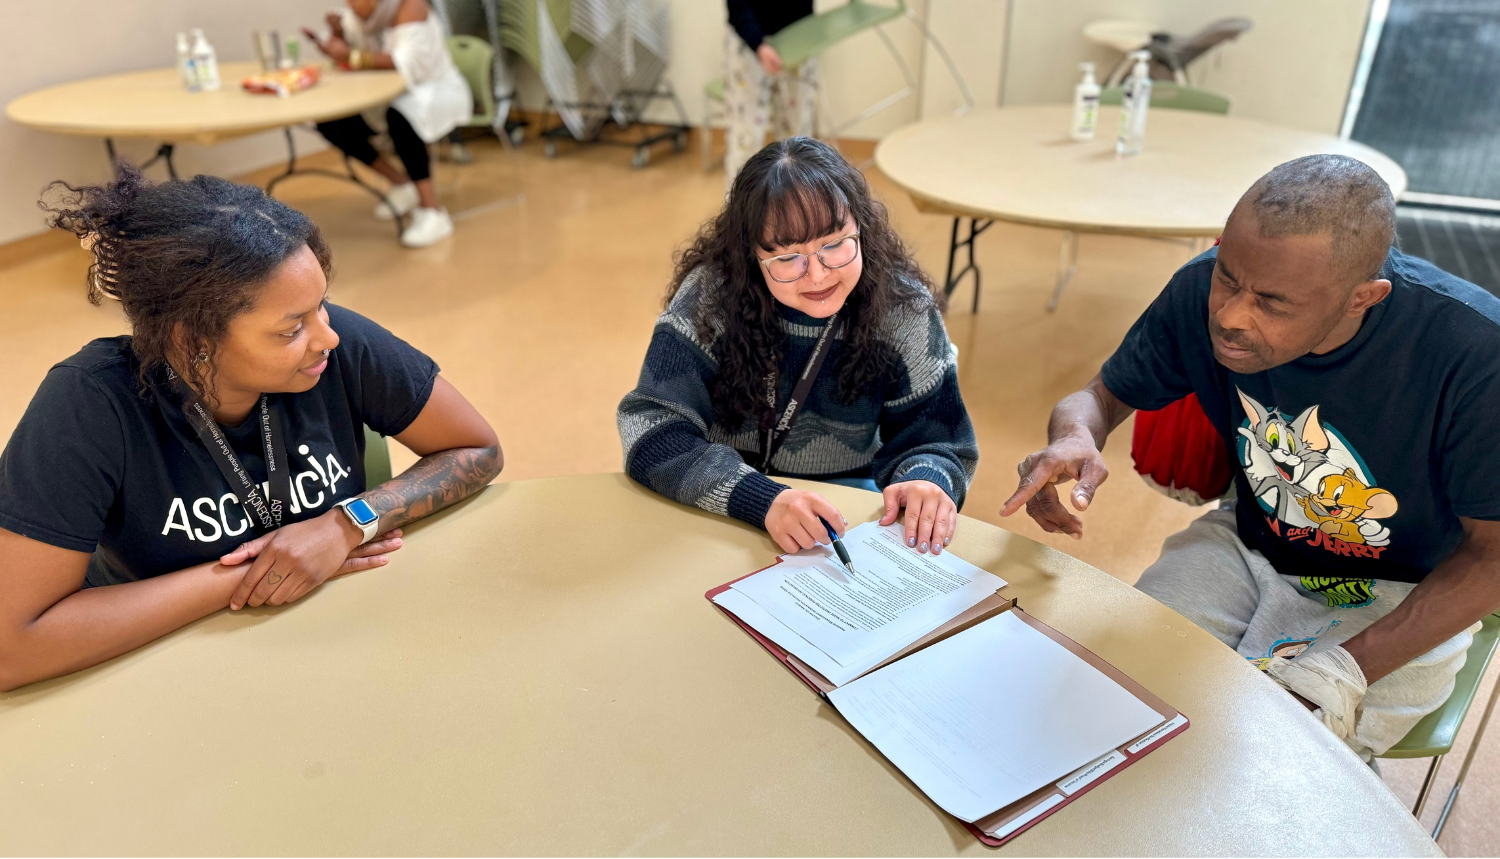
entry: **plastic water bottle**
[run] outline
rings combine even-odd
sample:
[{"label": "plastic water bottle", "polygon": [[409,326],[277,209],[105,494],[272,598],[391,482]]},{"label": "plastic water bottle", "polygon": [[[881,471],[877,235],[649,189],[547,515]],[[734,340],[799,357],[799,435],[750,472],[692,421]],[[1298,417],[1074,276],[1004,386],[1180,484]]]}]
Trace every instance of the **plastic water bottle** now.
[{"label": "plastic water bottle", "polygon": [[197,92],[199,88],[198,81],[186,33],[178,32],[176,36],[176,64],[182,84],[190,92]]},{"label": "plastic water bottle", "polygon": [[1152,84],[1149,72],[1150,52],[1142,50],[1131,53],[1135,61],[1132,72],[1124,86],[1122,98],[1122,107],[1117,137],[1116,152],[1120,155],[1137,155],[1143,146],[1147,114],[1149,109]]},{"label": "plastic water bottle", "polygon": [[1087,141],[1095,138],[1101,89],[1095,78],[1095,64],[1087,62],[1079,64],[1083,74],[1083,80],[1075,87],[1071,133],[1072,140]]},{"label": "plastic water bottle", "polygon": [[215,49],[207,40],[203,30],[195,28],[192,32],[193,40],[191,55],[199,89],[203,91],[218,91],[221,87],[221,81],[218,69]]}]

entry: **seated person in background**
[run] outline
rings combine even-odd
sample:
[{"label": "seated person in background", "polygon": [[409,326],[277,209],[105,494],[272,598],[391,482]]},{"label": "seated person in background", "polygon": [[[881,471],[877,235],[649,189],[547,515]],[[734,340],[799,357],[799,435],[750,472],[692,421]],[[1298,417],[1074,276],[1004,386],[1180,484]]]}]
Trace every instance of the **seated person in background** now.
[{"label": "seated person in background", "polygon": [[725,92],[726,142],[725,171],[726,187],[732,187],[736,175],[748,159],[763,147],[768,128],[776,139],[815,134],[818,58],[810,59],[788,70],[774,47],[765,38],[814,13],[812,0],[728,0],[728,27],[725,44]]},{"label": "seated person in background", "polygon": [[440,205],[432,178],[427,144],[436,142],[472,117],[473,96],[447,51],[445,28],[425,0],[349,0],[350,14],[330,13],[327,19],[332,34],[324,41],[307,29],[304,33],[324,54],[355,71],[370,69],[397,69],[407,88],[383,113],[391,142],[405,169],[404,173],[379,154],[369,141],[375,132],[362,114],[319,123],[318,130],[333,145],[391,181],[388,202],[377,205],[375,216],[385,219],[414,212],[400,240],[408,247],[425,247],[453,235],[453,222]]},{"label": "seated person in background", "polygon": [[1143,573],[1137,586],[1220,639],[1313,707],[1323,723],[1366,760],[1385,751],[1449,696],[1479,620],[1500,606],[1500,457],[1494,428],[1500,420],[1500,299],[1393,248],[1395,209],[1390,189],[1370,167],[1344,156],[1316,155],[1284,163],[1256,182],[1233,209],[1219,246],[1181,268],[1085,390],[1063,399],[1052,414],[1048,446],[1022,462],[1020,487],[1000,512],[1007,516],[1023,505],[1044,530],[1081,536],[1082,523],[1060,503],[1056,483],[1076,479],[1071,503],[1082,512],[1107,474],[1100,451],[1109,433],[1136,409],[1156,410],[1194,392],[1236,462],[1234,499],[1166,541],[1160,559]]},{"label": "seated person in background", "polygon": [[628,475],[669,498],[764,528],[784,551],[794,552],[829,540],[820,516],[842,535],[845,524],[838,510],[817,493],[790,488],[770,478],[776,474],[842,482],[884,492],[886,525],[905,507],[906,541],[919,551],[939,553],[949,541],[978,457],[974,433],[958,389],[955,355],[926,277],[911,257],[860,173],[827,144],[804,137],[770,144],[748,162],[737,178],[723,210],[681,255],[635,390],[624,397],[617,413]]},{"label": "seated person in background", "polygon": [[[494,431],[426,356],[367,319],[326,302],[330,252],[312,221],[254,188],[204,176],[152,186],[128,166],[115,183],[75,190],[50,212],[52,223],[78,234],[94,255],[89,298],[118,298],[134,335],[95,340],[46,375],[0,458],[0,690],[103,662],[225,607],[277,605],[296,600],[329,578],[382,565],[400,542],[400,527],[479,491],[500,472],[502,460]],[[364,474],[364,425],[396,438],[422,457],[410,470],[377,487],[367,487]]]}]

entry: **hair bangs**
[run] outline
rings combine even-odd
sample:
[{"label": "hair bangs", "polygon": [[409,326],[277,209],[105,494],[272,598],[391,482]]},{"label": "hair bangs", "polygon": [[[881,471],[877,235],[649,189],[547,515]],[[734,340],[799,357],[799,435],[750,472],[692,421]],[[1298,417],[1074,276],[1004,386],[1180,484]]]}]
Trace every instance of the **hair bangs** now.
[{"label": "hair bangs", "polygon": [[758,240],[762,249],[766,250],[811,242],[840,232],[850,216],[851,207],[847,195],[827,172],[806,169],[806,165],[792,161],[777,164],[768,179],[763,225]]}]

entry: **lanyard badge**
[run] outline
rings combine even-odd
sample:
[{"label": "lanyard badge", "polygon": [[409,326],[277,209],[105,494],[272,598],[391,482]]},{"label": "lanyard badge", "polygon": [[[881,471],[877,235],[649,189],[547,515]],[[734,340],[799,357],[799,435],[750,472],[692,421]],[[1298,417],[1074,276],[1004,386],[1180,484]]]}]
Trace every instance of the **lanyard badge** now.
[{"label": "lanyard badge", "polygon": [[286,457],[279,409],[273,406],[268,395],[262,393],[258,405],[258,418],[268,476],[269,498],[249,475],[220,428],[204,406],[201,398],[169,367],[167,371],[168,380],[180,400],[183,413],[209,454],[260,532],[268,532],[280,527],[291,491],[289,465]]},{"label": "lanyard badge", "polygon": [[[830,341],[836,339],[843,327],[838,318],[839,313],[835,312],[827,320],[823,329],[788,401],[775,422],[764,434],[762,463],[759,471],[768,474],[772,460],[785,438],[805,402],[831,348]],[[767,397],[769,405],[775,410],[776,388],[774,372],[767,377]]]}]

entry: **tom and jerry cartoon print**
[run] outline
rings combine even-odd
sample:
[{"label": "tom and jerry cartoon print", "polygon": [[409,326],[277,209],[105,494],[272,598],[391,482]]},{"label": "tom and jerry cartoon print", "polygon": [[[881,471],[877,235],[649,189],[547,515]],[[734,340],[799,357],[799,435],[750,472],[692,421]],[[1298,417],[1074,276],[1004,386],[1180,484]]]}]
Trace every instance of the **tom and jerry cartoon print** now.
[{"label": "tom and jerry cartoon print", "polygon": [[1237,391],[1247,417],[1238,431],[1237,447],[1240,463],[1256,502],[1260,506],[1272,531],[1290,541],[1302,540],[1343,556],[1378,558],[1391,543],[1391,531],[1382,521],[1394,515],[1399,507],[1395,495],[1380,487],[1359,455],[1332,425],[1320,421],[1318,405],[1309,406],[1290,419],[1274,406],[1264,405],[1242,391]]}]

